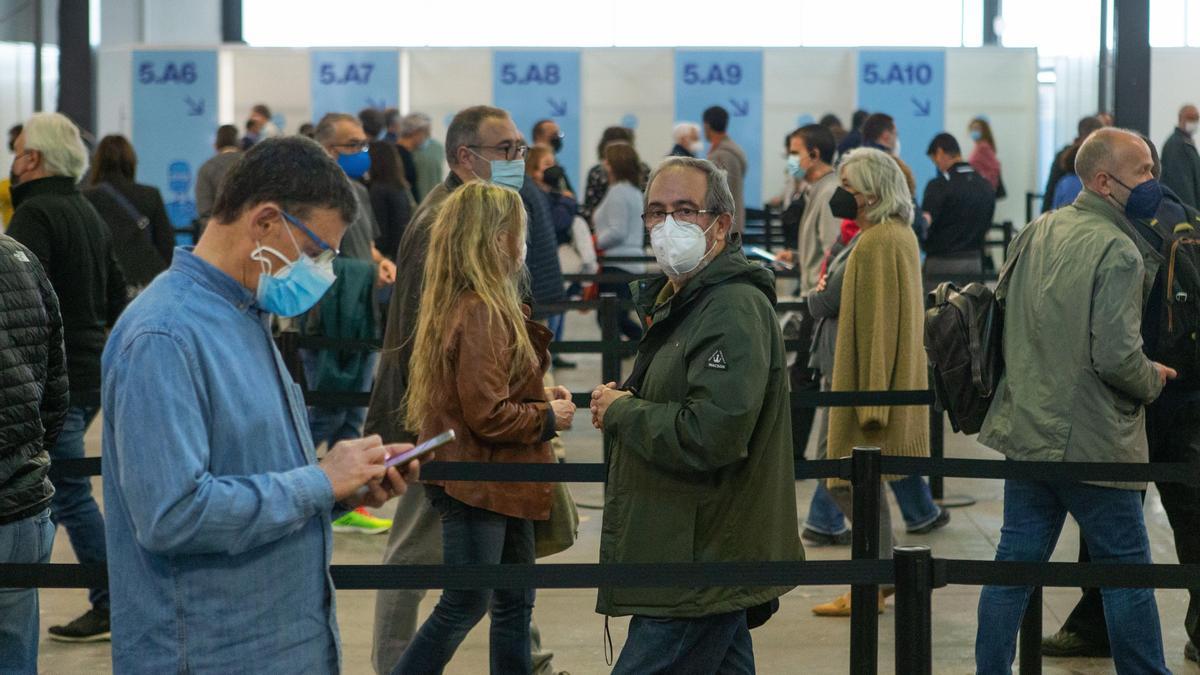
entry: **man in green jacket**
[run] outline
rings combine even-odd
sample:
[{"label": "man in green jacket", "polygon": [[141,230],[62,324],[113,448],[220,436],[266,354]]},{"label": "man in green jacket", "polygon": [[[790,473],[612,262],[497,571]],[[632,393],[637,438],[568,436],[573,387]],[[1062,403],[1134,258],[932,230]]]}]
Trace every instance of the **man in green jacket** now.
[{"label": "man in green jacket", "polygon": [[[1074,166],[1085,187],[1074,203],[1044,216],[1027,227],[1012,247],[1017,258],[1005,300],[1003,355],[1007,366],[978,440],[1014,460],[1145,463],[1149,460],[1143,406],[1155,400],[1174,372],[1143,355],[1140,328],[1143,305],[1154,280],[1136,243],[1127,233],[1130,219],[1153,217],[1163,193],[1152,175],[1153,163],[1148,147],[1136,134],[1112,128],[1093,132],[1080,149]],[[1069,512],[1078,522],[1095,563],[1151,563],[1139,492],[1145,484],[1008,480],[1005,484],[1004,523],[995,559],[1006,561],[1047,561]],[[1161,633],[1153,589],[1102,589],[1112,653],[1118,673],[1166,673]],[[986,586],[979,600],[976,658],[978,674],[1010,672],[1018,627],[1029,597],[1030,587]]]},{"label": "man in green jacket", "polygon": [[[593,425],[604,430],[608,468],[600,556],[602,563],[789,561],[804,559],[797,528],[787,371],[783,341],[775,311],[774,276],[742,255],[739,235],[730,235],[735,206],[723,171],[707,160],[675,157],[665,160],[649,179],[644,216],[656,257],[668,276],[634,284],[635,303],[649,328],[643,337],[633,375],[620,390],[614,382],[598,386],[593,393]],[[615,673],[689,672],[753,673],[754,667],[746,610],[772,602],[789,587],[722,587],[716,588],[600,589],[597,611],[608,616],[634,615]]]}]

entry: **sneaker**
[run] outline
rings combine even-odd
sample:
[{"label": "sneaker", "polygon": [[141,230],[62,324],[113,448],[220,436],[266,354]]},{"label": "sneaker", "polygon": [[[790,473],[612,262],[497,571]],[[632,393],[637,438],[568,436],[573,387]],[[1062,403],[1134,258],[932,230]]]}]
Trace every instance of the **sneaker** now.
[{"label": "sneaker", "polygon": [[1200,663],[1200,654],[1198,654],[1198,650],[1196,644],[1192,641],[1188,641],[1185,647],[1184,654],[1186,660]]},{"label": "sneaker", "polygon": [[852,540],[852,533],[849,529],[839,534],[833,535],[818,532],[806,527],[801,534],[801,538],[805,544],[816,547],[833,546],[847,546],[851,544]]},{"label": "sneaker", "polygon": [[110,617],[108,610],[93,609],[67,624],[48,627],[49,638],[56,641],[81,643],[105,641],[111,640]]},{"label": "sneaker", "polygon": [[921,527],[907,530],[907,534],[917,534],[921,535],[928,534],[947,525],[951,519],[951,515],[948,510],[943,508],[937,518],[933,521]]},{"label": "sneaker", "polygon": [[1062,629],[1053,635],[1042,639],[1041,646],[1041,652],[1043,656],[1052,657],[1110,657],[1109,645],[1090,642],[1077,633]]},{"label": "sneaker", "polygon": [[333,521],[332,528],[334,533],[377,534],[386,532],[392,527],[392,520],[378,518],[369,513],[365,508],[360,507]]},{"label": "sneaker", "polygon": [[[813,607],[812,611],[816,616],[831,617],[847,617],[851,616],[851,592],[847,593],[829,602]],[[881,588],[878,595],[878,613],[883,615],[888,595]]]}]

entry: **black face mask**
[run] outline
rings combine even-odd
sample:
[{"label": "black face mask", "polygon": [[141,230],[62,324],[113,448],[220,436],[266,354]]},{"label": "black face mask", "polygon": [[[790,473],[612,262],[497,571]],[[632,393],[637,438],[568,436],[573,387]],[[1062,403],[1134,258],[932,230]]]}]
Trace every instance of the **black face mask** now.
[{"label": "black face mask", "polygon": [[858,213],[858,206],[853,194],[839,186],[835,191],[829,202],[832,214],[836,217],[849,220],[856,220]]},{"label": "black face mask", "polygon": [[562,137],[556,136],[550,139],[550,146],[556,154],[560,152],[563,146],[563,142]]}]

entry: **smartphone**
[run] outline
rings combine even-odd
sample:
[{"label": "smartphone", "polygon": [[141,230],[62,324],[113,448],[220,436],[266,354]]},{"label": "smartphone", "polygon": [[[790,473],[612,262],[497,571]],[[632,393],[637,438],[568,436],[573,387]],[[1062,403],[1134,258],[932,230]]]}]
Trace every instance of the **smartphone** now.
[{"label": "smartphone", "polygon": [[770,252],[760,247],[753,246],[749,248],[750,255],[751,254],[766,260],[784,269],[789,270],[794,269],[793,265],[778,260],[776,256]]},{"label": "smartphone", "polygon": [[385,462],[385,466],[390,467],[405,464],[455,440],[456,436],[454,430],[448,430],[417,445],[411,449],[390,457]]}]

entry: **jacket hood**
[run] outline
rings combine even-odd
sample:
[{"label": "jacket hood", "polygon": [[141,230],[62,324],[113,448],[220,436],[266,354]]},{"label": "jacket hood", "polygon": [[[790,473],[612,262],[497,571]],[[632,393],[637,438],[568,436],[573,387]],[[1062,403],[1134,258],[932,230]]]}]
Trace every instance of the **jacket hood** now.
[{"label": "jacket hood", "polygon": [[[774,306],[777,302],[774,273],[762,265],[749,261],[742,249],[741,235],[732,232],[724,251],[715,258],[680,290],[667,301],[676,308],[691,301],[707,288],[737,279],[752,285],[763,293]],[[631,288],[638,311],[644,317],[652,315],[656,307],[656,300],[669,281],[665,274],[656,277],[633,282]]]}]

